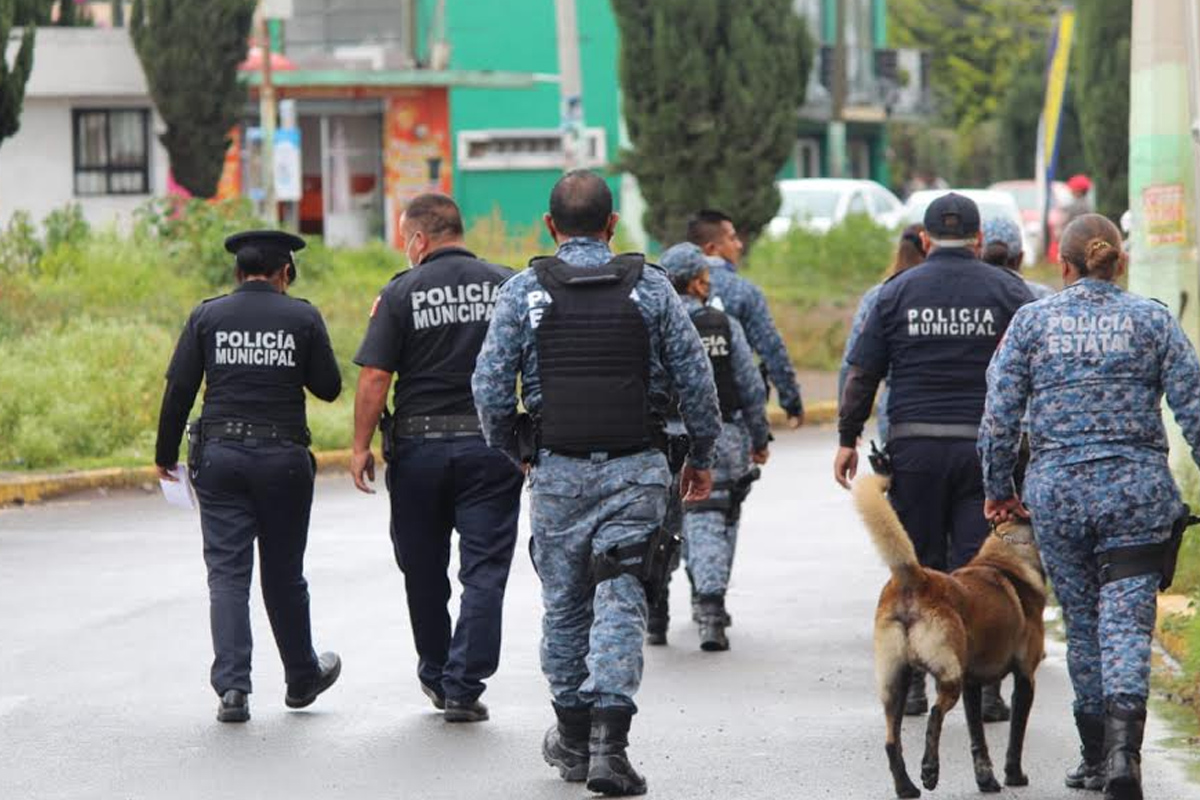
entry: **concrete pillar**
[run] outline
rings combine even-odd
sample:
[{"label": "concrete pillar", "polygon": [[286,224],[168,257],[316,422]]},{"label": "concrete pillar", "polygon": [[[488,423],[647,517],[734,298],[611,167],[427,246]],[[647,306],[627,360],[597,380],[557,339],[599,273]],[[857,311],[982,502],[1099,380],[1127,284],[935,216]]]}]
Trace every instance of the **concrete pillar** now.
[{"label": "concrete pillar", "polygon": [[[1191,134],[1195,90],[1189,87],[1188,36],[1186,0],[1134,0],[1131,45],[1129,204],[1132,215],[1132,243],[1129,287],[1133,292],[1163,301],[1177,315],[1194,343],[1200,340],[1200,273],[1197,266],[1196,233],[1196,147]],[[1193,501],[1200,497],[1200,481],[1185,443],[1172,422],[1171,463],[1187,494]]]}]

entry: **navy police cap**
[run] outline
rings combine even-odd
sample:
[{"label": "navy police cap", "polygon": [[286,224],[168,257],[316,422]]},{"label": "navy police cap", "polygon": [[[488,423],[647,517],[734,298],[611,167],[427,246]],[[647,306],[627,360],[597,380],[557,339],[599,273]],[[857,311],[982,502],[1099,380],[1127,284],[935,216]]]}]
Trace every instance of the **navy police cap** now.
[{"label": "navy police cap", "polygon": [[966,196],[951,192],[934,200],[927,208],[924,217],[924,223],[928,236],[945,244],[951,242],[966,244],[971,243],[980,231],[980,216],[977,204]]},{"label": "navy police cap", "polygon": [[306,242],[300,237],[287,231],[273,230],[252,230],[242,232],[229,236],[224,243],[225,249],[237,256],[239,266],[250,272],[262,272],[261,267],[257,269],[250,265],[259,266],[264,260],[271,270],[286,263],[288,267],[288,280],[295,281],[296,275],[294,253],[305,248]]}]

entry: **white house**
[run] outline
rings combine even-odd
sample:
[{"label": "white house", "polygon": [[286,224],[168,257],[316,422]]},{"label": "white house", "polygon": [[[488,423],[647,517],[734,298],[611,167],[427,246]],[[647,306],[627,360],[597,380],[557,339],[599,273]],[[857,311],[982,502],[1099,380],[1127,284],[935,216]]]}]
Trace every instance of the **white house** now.
[{"label": "white house", "polygon": [[[14,212],[24,209],[36,221],[71,202],[78,203],[88,221],[96,225],[127,224],[134,210],[150,198],[166,194],[169,170],[166,152],[157,138],[164,126],[154,111],[147,84],[127,29],[73,28],[47,28],[37,31],[33,73],[27,85],[19,133],[0,143],[0,224],[6,224]],[[16,36],[8,45],[10,63],[16,52]]]}]

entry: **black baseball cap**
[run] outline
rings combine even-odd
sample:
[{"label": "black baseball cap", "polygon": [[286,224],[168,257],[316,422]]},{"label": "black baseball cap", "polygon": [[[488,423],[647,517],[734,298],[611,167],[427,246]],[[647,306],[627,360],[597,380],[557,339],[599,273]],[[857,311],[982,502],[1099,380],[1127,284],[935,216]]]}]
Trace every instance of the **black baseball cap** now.
[{"label": "black baseball cap", "polygon": [[294,253],[305,248],[306,244],[304,239],[287,231],[273,230],[253,230],[241,232],[230,236],[224,242],[225,250],[240,257],[266,258],[271,264],[288,263],[289,281],[295,281],[296,275]]},{"label": "black baseball cap", "polygon": [[924,217],[924,224],[929,238],[946,242],[955,242],[960,241],[965,244],[976,237],[981,227],[980,213],[976,204],[971,198],[951,192],[937,198],[927,207]]}]

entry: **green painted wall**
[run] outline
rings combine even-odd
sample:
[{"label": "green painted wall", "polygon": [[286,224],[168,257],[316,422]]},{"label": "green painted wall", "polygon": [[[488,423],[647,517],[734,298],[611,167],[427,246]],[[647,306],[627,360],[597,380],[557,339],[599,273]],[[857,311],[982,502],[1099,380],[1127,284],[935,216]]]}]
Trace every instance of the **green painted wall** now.
[{"label": "green painted wall", "polygon": [[[558,71],[556,26],[552,2],[546,0],[446,0],[447,36],[451,45],[451,68],[520,71],[556,75]],[[586,126],[605,128],[609,162],[614,162],[618,148],[617,30],[608,0],[579,0],[577,6]],[[551,187],[560,174],[557,170],[517,171],[460,171],[455,163],[454,192],[468,220],[489,215],[498,208],[507,223],[518,227],[539,224]],[[451,130],[455,137],[459,131],[502,128],[557,128],[560,119],[558,83],[548,82],[526,90],[451,89],[450,97]],[[422,40],[432,18],[433,0],[421,0]],[[610,182],[616,195],[620,180],[613,178]]]}]

